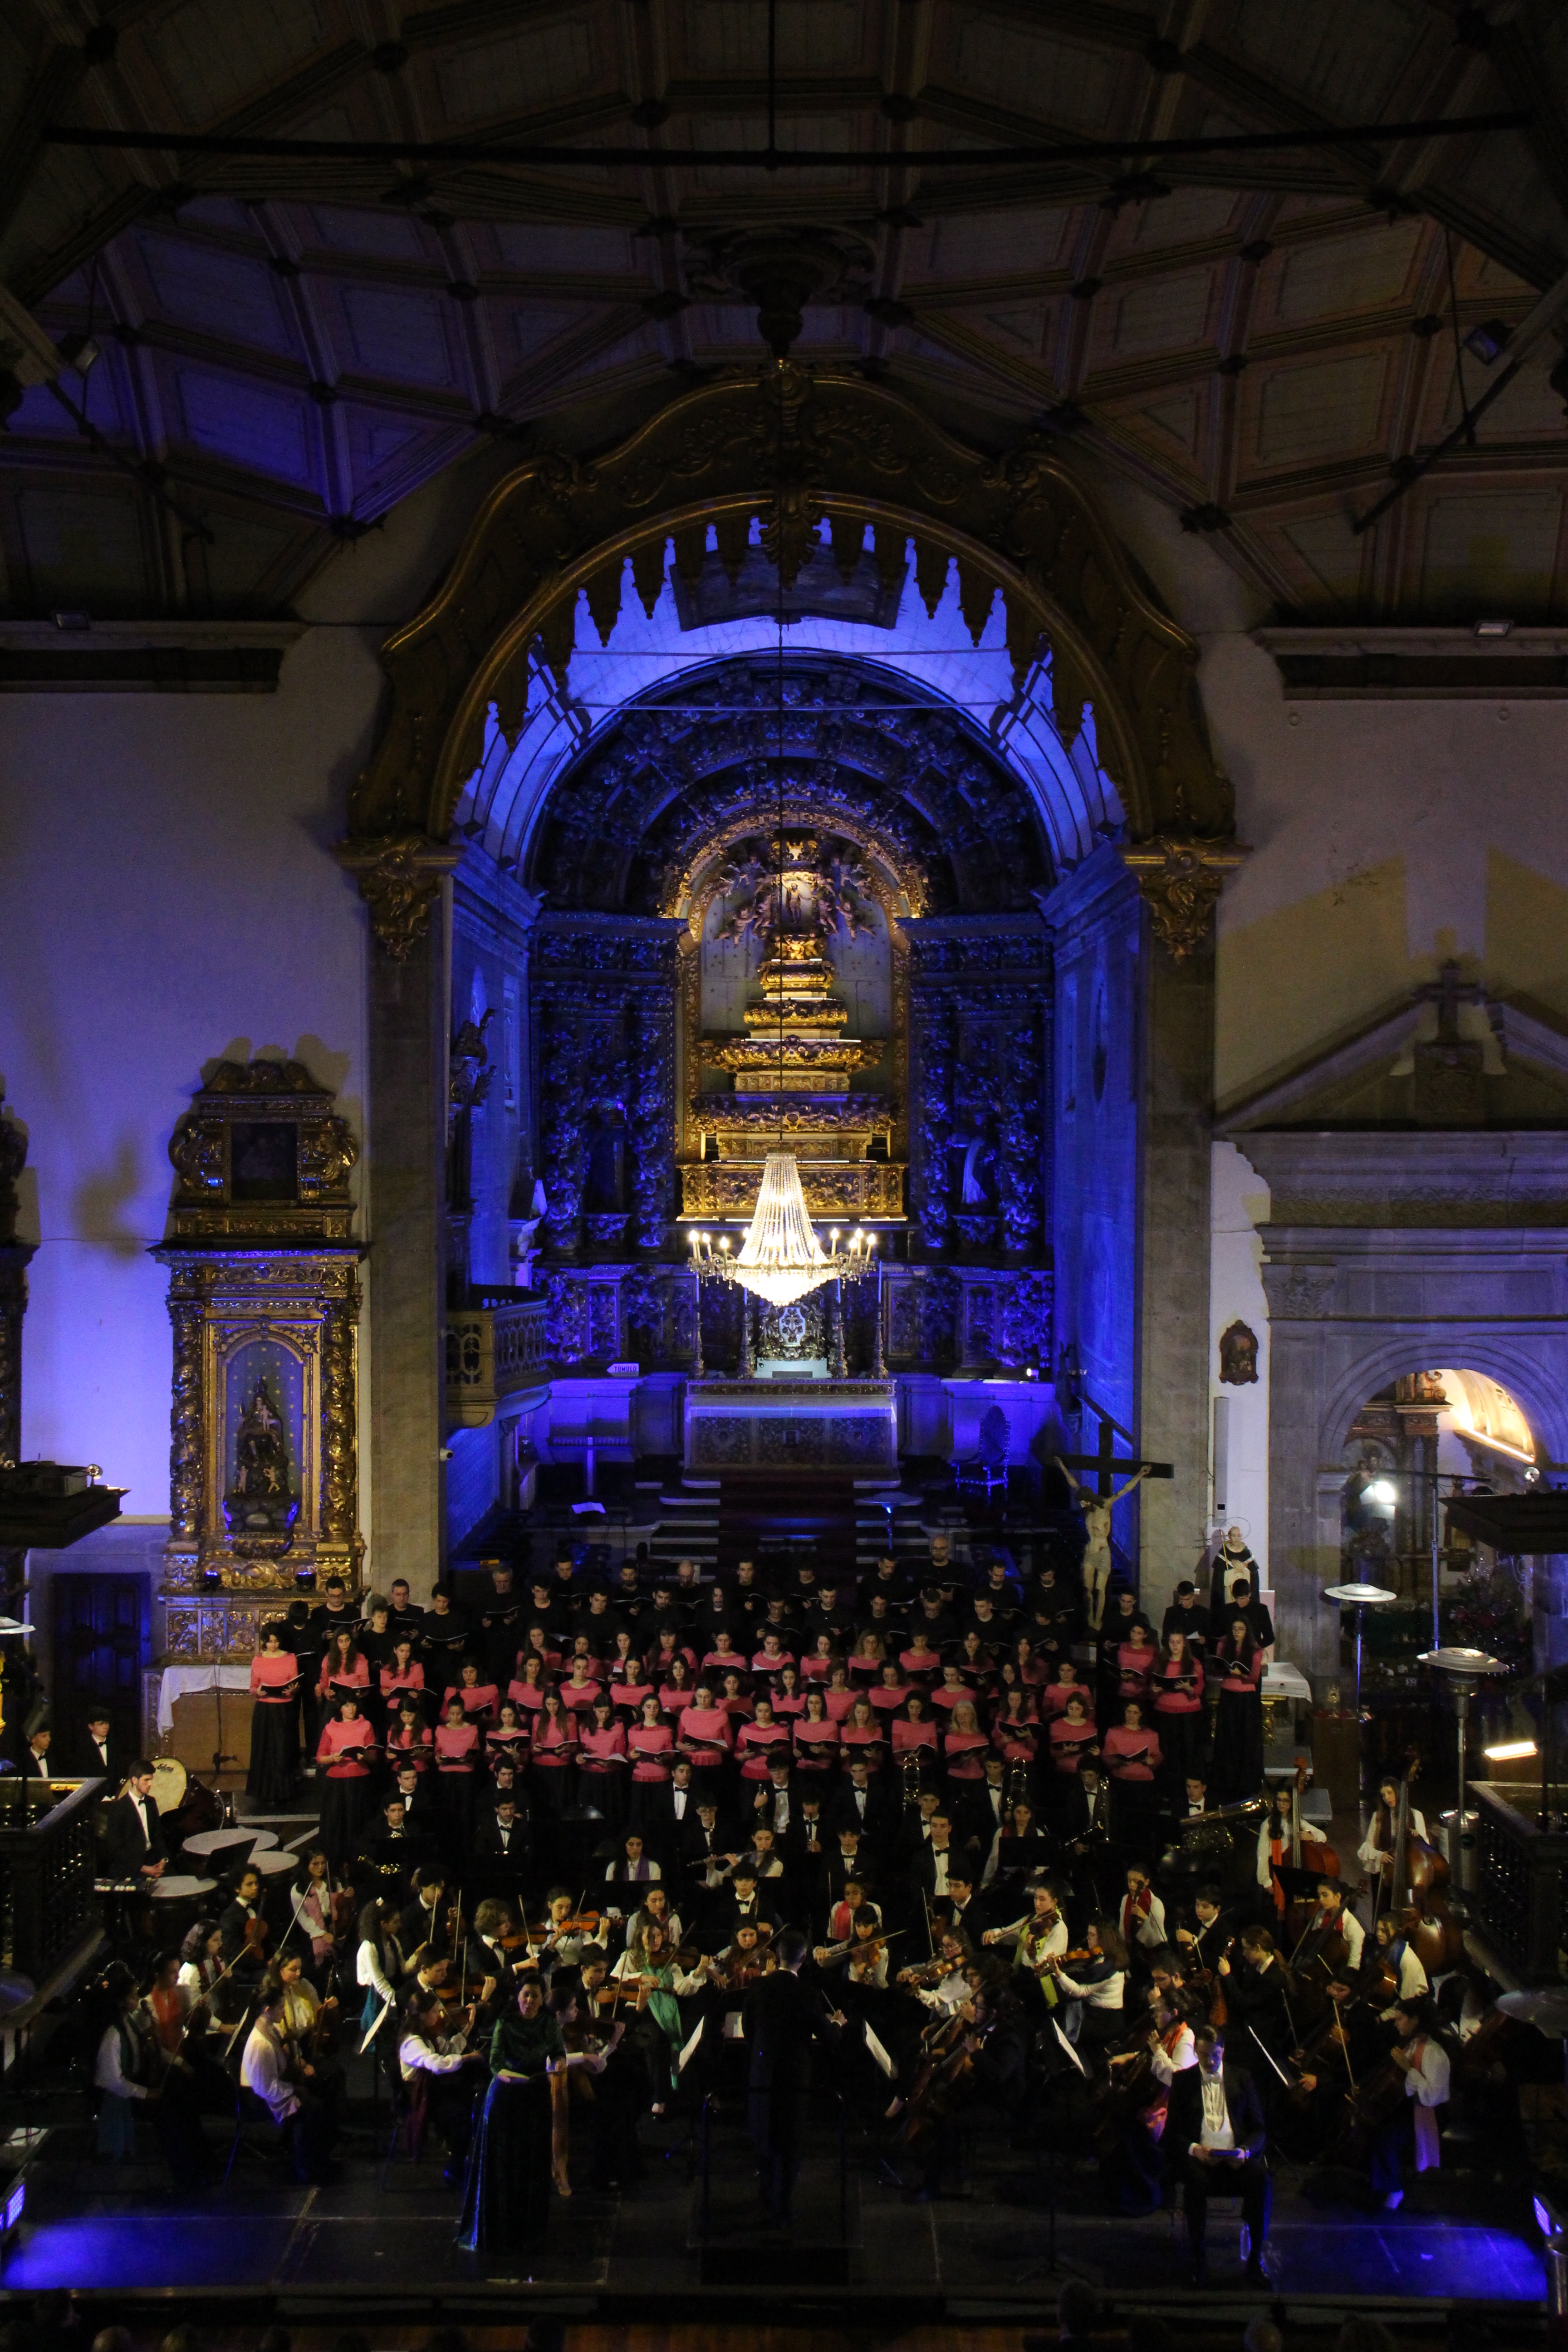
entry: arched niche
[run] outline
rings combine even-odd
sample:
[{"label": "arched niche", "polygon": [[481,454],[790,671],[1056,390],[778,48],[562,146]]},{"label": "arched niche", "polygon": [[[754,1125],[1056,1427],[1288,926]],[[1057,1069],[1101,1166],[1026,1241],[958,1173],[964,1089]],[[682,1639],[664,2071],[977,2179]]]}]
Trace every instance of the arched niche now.
[{"label": "arched niche", "polygon": [[569,671],[580,593],[606,639],[619,612],[626,572],[648,608],[664,583],[667,547],[689,583],[700,578],[711,530],[725,567],[738,573],[755,527],[787,590],[822,539],[847,578],[866,560],[900,572],[911,540],[921,593],[939,596],[955,562],[963,616],[977,641],[1000,593],[1015,675],[1019,681],[1048,644],[1055,724],[1071,746],[1093,706],[1099,758],[1126,813],[1125,856],[1167,947],[1182,957],[1202,943],[1225,873],[1238,862],[1231,788],[1215,761],[1195,690],[1196,645],[1153,603],[1075,479],[1037,433],[1002,455],[972,447],[940,429],[900,394],[847,370],[786,365],[730,374],[680,395],[618,447],[592,461],[545,451],[524,461],[489,494],[443,585],[424,612],[383,647],[393,695],[379,744],[351,794],[350,835],[338,855],[359,877],[379,941],[395,957],[408,953],[454,856],[447,841],[460,793],[482,759],[492,709],[504,734],[515,734],[527,707],[529,667],[539,646],[562,677]]}]

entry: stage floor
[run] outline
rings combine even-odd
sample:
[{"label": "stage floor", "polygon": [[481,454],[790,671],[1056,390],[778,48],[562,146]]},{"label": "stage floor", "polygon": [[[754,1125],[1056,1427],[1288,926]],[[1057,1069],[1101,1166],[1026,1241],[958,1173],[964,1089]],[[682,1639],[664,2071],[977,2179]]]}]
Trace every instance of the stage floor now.
[{"label": "stage floor", "polygon": [[[58,2128],[28,2171],[27,2213],[0,2273],[0,2290],[269,2291],[297,2297],[358,2287],[380,2294],[519,2283],[573,2294],[659,2299],[717,2284],[765,2294],[773,2306],[831,2284],[880,2294],[1048,2305],[1065,2271],[1110,2294],[1168,2294],[1186,2285],[1185,2238],[1168,2212],[1132,2221],[1082,2209],[1093,2183],[1063,2183],[1052,2273],[1047,2185],[1022,2151],[989,2147],[976,2155],[970,2194],[913,2205],[869,2165],[851,2167],[847,2251],[840,2251],[838,2169],[828,2142],[807,2161],[791,2240],[749,2235],[752,2174],[744,2135],[720,2127],[713,2141],[713,2220],[733,2215],[736,2228],[693,2246],[698,2208],[684,2125],[665,2145],[644,2121],[647,2177],[630,2193],[554,2200],[546,2243],[517,2264],[466,2255],[454,2243],[459,2191],[443,2185],[439,2158],[395,2167],[383,2193],[369,2157],[351,2157],[337,2182],[310,2190],[283,2186],[244,2159],[228,2185],[184,2200],[170,2194],[159,2167],[100,2164],[84,2126]],[[1546,2283],[1525,2193],[1434,2175],[1416,2184],[1400,2212],[1370,2214],[1285,2170],[1278,2178],[1270,2244],[1276,2294],[1285,2298],[1436,2298],[1517,2304],[1542,2298]],[[1211,2292],[1244,2294],[1237,2221],[1219,2209],[1210,2223]]]}]

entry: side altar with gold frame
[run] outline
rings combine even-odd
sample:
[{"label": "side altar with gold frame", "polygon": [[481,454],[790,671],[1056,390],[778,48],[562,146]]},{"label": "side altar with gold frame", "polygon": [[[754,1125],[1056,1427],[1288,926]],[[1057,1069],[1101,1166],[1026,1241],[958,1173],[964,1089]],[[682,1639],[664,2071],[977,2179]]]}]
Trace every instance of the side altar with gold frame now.
[{"label": "side altar with gold frame", "polygon": [[364,1546],[357,1526],[356,1336],[361,1297],[350,1181],[358,1146],[331,1094],[298,1061],[220,1062],[175,1129],[168,1149],[177,1179],[169,1237],[153,1252],[168,1269],[174,1352],[171,1433],[171,1523],[163,1590],[166,1664],[249,1658],[262,1622],[338,1575],[357,1591]]}]

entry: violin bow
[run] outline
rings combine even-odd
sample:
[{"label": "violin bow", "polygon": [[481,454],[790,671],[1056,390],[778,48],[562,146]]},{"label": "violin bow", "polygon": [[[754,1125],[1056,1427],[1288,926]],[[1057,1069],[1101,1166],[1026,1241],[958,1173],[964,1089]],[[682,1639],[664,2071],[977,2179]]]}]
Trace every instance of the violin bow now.
[{"label": "violin bow", "polygon": [[467,1950],[466,1940],[462,1936],[462,1893],[459,1889],[454,1939],[461,1945],[461,1954],[458,2005],[460,2010],[465,2005]]}]

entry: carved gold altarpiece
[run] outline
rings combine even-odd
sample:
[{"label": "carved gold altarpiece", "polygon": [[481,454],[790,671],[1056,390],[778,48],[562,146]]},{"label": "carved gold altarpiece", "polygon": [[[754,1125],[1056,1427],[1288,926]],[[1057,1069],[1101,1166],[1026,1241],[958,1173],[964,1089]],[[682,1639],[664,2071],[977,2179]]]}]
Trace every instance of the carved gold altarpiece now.
[{"label": "carved gold altarpiece", "polygon": [[349,1181],[358,1147],[327,1089],[298,1061],[220,1062],[170,1140],[177,1181],[170,1237],[153,1253],[169,1270],[174,1346],[171,1453],[171,1527],[163,1594],[168,1662],[249,1657],[260,1622],[340,1574],[355,1590],[364,1547],[357,1528],[356,1333],[361,1297]]}]

